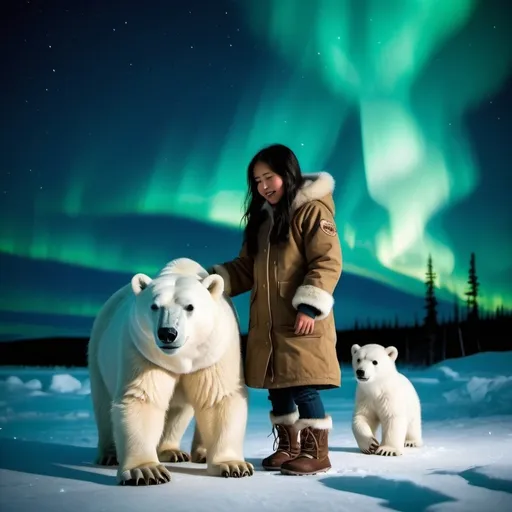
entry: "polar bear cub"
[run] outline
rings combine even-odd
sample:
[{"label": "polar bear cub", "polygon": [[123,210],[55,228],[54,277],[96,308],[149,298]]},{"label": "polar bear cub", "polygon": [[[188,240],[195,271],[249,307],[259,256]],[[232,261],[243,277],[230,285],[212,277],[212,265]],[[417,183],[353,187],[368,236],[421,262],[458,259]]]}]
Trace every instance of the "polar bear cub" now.
[{"label": "polar bear cub", "polygon": [[[362,347],[356,344],[351,347],[352,363],[357,383],[355,406],[352,423],[352,430],[359,448],[363,453],[390,456],[402,455],[402,447],[422,447],[421,409],[420,401],[416,391],[409,379],[398,371],[395,364],[398,354],[397,348],[391,346],[386,348],[377,344],[367,344]],[[382,430],[382,441],[380,446],[375,436],[380,423]]]},{"label": "polar bear cub", "polygon": [[224,281],[219,275],[209,275],[199,264],[185,257],[171,262],[153,279],[144,274],[134,274],[131,282],[112,295],[101,309],[94,322],[90,338],[88,358],[93,406],[98,430],[98,464],[119,466],[117,477],[119,483],[133,485],[163,483],[170,481],[170,471],[160,463],[188,460],[188,456],[180,450],[180,440],[194,415],[196,422],[192,459],[205,455],[208,473],[212,475],[239,477],[253,475],[253,465],[244,461],[243,447],[248,411],[247,396],[242,367],[239,328],[235,310],[224,293]]}]

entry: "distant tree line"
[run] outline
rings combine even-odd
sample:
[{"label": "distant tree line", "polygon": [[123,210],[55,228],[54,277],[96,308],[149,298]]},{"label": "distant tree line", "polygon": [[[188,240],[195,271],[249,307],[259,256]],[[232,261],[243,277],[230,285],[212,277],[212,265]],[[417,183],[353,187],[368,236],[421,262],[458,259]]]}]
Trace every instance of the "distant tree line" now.
[{"label": "distant tree line", "polygon": [[[431,255],[428,256],[425,280],[425,315],[421,323],[418,319],[411,325],[400,325],[396,315],[393,321],[373,322],[370,318],[365,326],[356,321],[352,329],[337,331],[337,353],[340,363],[351,363],[350,347],[355,343],[361,344],[376,343],[386,346],[393,345],[399,350],[398,363],[422,366],[431,365],[446,359],[462,357],[485,351],[499,351],[512,350],[512,312],[500,306],[493,312],[481,313],[478,303],[480,285],[476,271],[475,254],[471,253],[466,295],[466,307],[464,313],[458,298],[455,299],[452,317],[439,322],[435,289],[436,275]],[[83,367],[87,366],[87,354],[88,338],[47,338],[0,343],[0,365]],[[242,351],[245,347],[247,334],[242,335]]]},{"label": "distant tree line", "polygon": [[422,322],[416,320],[413,325],[400,326],[397,317],[392,321],[364,325],[363,327],[356,321],[354,329],[338,332],[338,358],[343,362],[350,362],[350,346],[354,343],[376,343],[396,346],[399,352],[399,363],[418,365],[431,365],[449,358],[463,357],[484,351],[503,351],[512,350],[512,312],[505,309],[503,305],[498,306],[494,312],[481,312],[478,301],[480,285],[477,275],[475,254],[471,252],[467,284],[465,312],[461,307],[459,299],[455,298],[453,312],[450,318],[440,322],[437,309],[438,305],[435,290],[436,275],[432,257],[428,255],[425,279],[425,315]]}]

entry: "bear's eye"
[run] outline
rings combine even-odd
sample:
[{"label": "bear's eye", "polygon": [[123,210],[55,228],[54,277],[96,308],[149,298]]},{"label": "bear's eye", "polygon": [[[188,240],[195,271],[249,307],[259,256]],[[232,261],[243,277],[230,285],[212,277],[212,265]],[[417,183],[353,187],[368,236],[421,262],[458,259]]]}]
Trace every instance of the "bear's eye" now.
[{"label": "bear's eye", "polygon": [[361,361],[361,360],[359,357],[357,360],[357,363],[360,363]]},{"label": "bear's eye", "polygon": [[185,307],[184,309],[188,312],[190,312],[194,310],[194,306],[190,304],[186,306]]},{"label": "bear's eye", "polygon": [[154,303],[151,306],[151,310],[156,311],[159,309],[158,305]]},{"label": "bear's eye", "polygon": [[372,361],[373,365],[377,365],[378,363],[378,361],[376,360],[374,360]]}]

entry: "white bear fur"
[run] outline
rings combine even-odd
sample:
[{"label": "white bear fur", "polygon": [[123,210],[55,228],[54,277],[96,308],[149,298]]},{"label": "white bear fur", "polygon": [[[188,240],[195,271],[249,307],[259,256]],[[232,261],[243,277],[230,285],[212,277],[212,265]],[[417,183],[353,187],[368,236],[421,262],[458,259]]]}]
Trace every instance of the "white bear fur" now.
[{"label": "white bear fur", "polygon": [[[364,454],[372,454],[394,456],[402,455],[404,447],[422,447],[421,405],[416,391],[409,379],[398,371],[395,364],[398,354],[397,348],[391,346],[386,348],[376,344],[369,344],[362,346],[355,344],[351,349],[353,370],[357,381],[356,397],[352,425],[352,430],[359,448]],[[380,445],[377,440],[376,433],[380,424],[382,428],[382,437]],[[364,371],[363,380],[357,376],[357,370]]]},{"label": "white bear fur", "polygon": [[[167,452],[180,452],[180,440],[194,415],[197,423],[192,450],[206,455],[207,471],[210,475],[243,476],[252,474],[253,466],[244,461],[243,449],[248,409],[241,357],[239,328],[233,307],[224,293],[224,283],[220,276],[208,274],[199,264],[185,257],[169,263],[154,280],[143,274],[133,276],[132,281],[112,295],[101,309],[94,322],[89,343],[89,366],[92,398],[98,431],[98,461],[118,459],[119,467],[117,476],[119,484],[151,474],[159,482],[170,481],[170,475],[160,462]],[[165,353],[157,336],[158,324],[164,319],[178,322],[178,342],[184,344],[173,353]],[[192,303],[195,309],[188,313],[183,307]],[[157,312],[151,309],[152,303],[160,307]]]}]

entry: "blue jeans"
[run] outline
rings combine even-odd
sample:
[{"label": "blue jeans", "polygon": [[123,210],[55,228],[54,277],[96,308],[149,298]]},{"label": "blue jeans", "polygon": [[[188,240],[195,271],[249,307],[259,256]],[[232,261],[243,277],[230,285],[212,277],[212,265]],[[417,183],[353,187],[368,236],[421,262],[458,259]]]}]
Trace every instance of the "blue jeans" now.
[{"label": "blue jeans", "polygon": [[302,386],[298,387],[294,387],[275,389],[269,389],[269,398],[272,404],[272,412],[276,417],[293,413],[298,408],[300,418],[309,419],[321,419],[325,418],[325,411],[323,403],[317,389],[307,386]]}]

